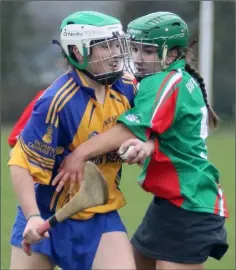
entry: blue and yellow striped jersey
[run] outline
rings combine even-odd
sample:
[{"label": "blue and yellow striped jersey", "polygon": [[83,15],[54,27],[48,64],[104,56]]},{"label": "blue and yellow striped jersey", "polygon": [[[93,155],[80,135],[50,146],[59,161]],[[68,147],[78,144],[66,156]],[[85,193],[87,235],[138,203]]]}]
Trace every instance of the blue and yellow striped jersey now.
[{"label": "blue and yellow striped jersey", "polygon": [[[105,131],[115,125],[117,118],[124,112],[133,106],[133,101],[136,91],[132,81],[128,76],[124,76],[115,82],[112,86],[107,88],[104,104],[100,104],[96,99],[94,89],[89,87],[82,73],[74,69],[59,77],[45,92],[36,103],[30,119],[24,129],[12,153],[9,165],[17,165],[27,169],[34,178],[37,202],[41,211],[52,214],[70,200],[68,192],[68,183],[60,193],[55,193],[55,187],[51,186],[51,182],[56,175],[63,158],[79,145],[98,133]],[[125,200],[119,188],[119,183],[121,175],[121,160],[116,152],[112,152],[105,155],[94,158],[93,161],[103,173],[108,183],[109,189],[109,202],[105,205],[91,208],[74,216],[75,219],[88,219],[96,213],[103,213],[118,209],[125,204]],[[78,190],[77,186],[74,192]]]}]

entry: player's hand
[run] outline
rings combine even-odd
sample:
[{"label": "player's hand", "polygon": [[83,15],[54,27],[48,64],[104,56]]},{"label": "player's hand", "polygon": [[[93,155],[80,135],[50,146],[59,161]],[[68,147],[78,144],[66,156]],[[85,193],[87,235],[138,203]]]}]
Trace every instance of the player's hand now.
[{"label": "player's hand", "polygon": [[119,148],[126,149],[131,146],[133,146],[131,155],[129,155],[129,157],[126,161],[127,163],[131,165],[136,163],[140,165],[142,165],[143,164],[145,159],[149,157],[153,154],[155,147],[153,140],[150,140],[146,142],[144,142],[138,139],[129,139]]},{"label": "player's hand", "polygon": [[[40,235],[37,230],[45,221],[39,216],[33,216],[28,220],[27,224],[23,233],[23,239],[22,246],[24,246],[26,244],[32,244],[36,243],[40,241],[44,238],[49,238],[49,233],[47,232],[44,233],[44,235]],[[31,252],[29,251],[28,255],[31,255]]]},{"label": "player's hand", "polygon": [[79,154],[77,150],[74,150],[73,152],[66,156],[62,163],[60,167],[59,172],[52,182],[52,185],[55,186],[57,185],[56,191],[59,193],[67,181],[70,181],[69,193],[73,193],[71,192],[73,191],[76,181],[79,186],[82,184],[84,172],[85,165],[86,161],[85,160],[82,156],[83,155]]}]

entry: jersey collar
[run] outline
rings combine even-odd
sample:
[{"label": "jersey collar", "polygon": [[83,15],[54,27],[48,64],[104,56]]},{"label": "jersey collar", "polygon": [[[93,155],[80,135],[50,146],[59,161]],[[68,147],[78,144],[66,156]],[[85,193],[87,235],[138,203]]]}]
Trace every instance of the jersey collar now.
[{"label": "jersey collar", "polygon": [[165,70],[165,71],[169,71],[181,69],[183,70],[185,69],[186,61],[187,60],[182,59],[181,60],[177,60],[170,64]]},{"label": "jersey collar", "polygon": [[95,93],[94,89],[89,86],[87,82],[84,74],[77,69],[73,68],[72,72],[71,73],[71,74],[73,78],[76,83],[77,84],[83,87],[88,95],[95,99],[96,99]]},{"label": "jersey collar", "polygon": [[[76,83],[77,84],[85,89],[86,93],[95,100],[97,100],[96,97],[94,89],[90,87],[89,86],[87,82],[84,74],[78,70],[74,68],[73,69],[71,72],[71,75]],[[109,92],[110,94],[111,86],[107,86],[106,89],[107,93]],[[115,85],[114,83],[113,86]],[[107,97],[107,94],[106,95]]]}]

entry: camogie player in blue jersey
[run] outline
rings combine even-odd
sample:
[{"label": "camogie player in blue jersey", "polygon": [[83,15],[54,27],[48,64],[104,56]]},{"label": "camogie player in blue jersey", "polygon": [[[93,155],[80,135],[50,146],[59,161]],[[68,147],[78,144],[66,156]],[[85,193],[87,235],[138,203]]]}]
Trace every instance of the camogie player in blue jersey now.
[{"label": "camogie player in blue jersey", "polygon": [[[111,152],[98,157],[93,160],[104,174],[109,186],[109,202],[105,205],[91,208],[77,214],[70,219],[59,224],[43,237],[37,233],[37,229],[47,218],[53,214],[72,198],[79,188],[69,189],[69,183],[59,192],[52,182],[57,173],[64,158],[79,145],[97,134],[105,131],[115,125],[117,117],[132,107],[136,91],[132,80],[129,76],[123,75],[124,61],[126,54],[125,38],[120,21],[115,18],[96,12],[76,12],[64,19],[61,25],[61,45],[65,56],[72,68],[53,82],[36,103],[31,117],[20,135],[9,162],[12,181],[14,189],[19,201],[16,218],[11,237],[12,252],[11,259],[11,269],[53,269],[56,265],[64,269],[136,269],[129,240],[124,226],[116,210],[125,205],[125,199],[119,188],[122,161],[116,152]],[[21,244],[23,238],[32,245],[32,255],[28,256],[22,251]]]}]

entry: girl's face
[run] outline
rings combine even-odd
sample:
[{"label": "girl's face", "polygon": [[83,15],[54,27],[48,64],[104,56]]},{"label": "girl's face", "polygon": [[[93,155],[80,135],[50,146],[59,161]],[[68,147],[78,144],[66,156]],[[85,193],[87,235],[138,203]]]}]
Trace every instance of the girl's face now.
[{"label": "girl's face", "polygon": [[136,70],[136,74],[141,77],[145,75],[152,74],[158,72],[162,70],[160,63],[160,60],[158,56],[157,47],[152,45],[147,45],[136,42],[130,42],[130,47],[132,59]]},{"label": "girl's face", "polygon": [[89,56],[89,62],[88,71],[95,75],[116,72],[123,70],[125,52],[125,48],[123,43],[122,38],[119,39],[115,38],[110,40],[105,40],[98,42],[94,43],[90,48],[91,48],[91,53]]}]

